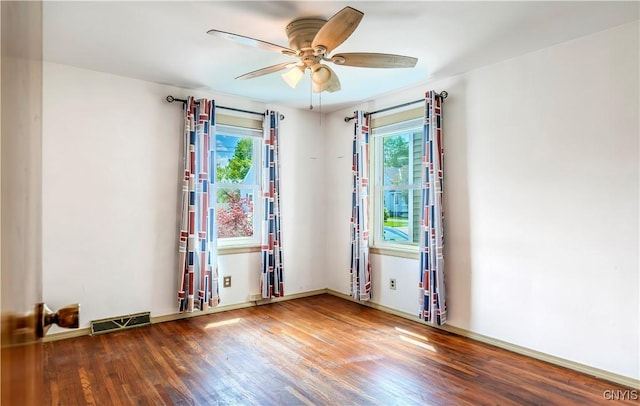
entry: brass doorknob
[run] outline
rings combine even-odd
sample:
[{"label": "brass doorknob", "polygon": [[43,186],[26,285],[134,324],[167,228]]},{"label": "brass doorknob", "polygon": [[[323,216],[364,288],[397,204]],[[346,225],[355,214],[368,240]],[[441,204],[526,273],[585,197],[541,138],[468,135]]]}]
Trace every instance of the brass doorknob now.
[{"label": "brass doorknob", "polygon": [[79,314],[80,304],[74,304],[63,307],[56,312],[53,312],[45,303],[39,303],[36,307],[36,336],[39,338],[43,338],[52,325],[56,323],[59,327],[68,328],[79,328]]}]

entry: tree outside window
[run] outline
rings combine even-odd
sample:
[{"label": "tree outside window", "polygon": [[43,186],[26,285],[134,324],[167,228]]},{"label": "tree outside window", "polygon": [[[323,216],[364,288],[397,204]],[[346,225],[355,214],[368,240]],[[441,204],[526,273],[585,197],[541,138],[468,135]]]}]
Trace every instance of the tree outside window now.
[{"label": "tree outside window", "polygon": [[255,137],[231,135],[219,133],[216,137],[216,217],[219,239],[233,239],[254,237],[258,234],[255,230],[255,206],[254,197],[258,188],[258,177],[255,170],[260,168],[256,158],[259,139]]}]

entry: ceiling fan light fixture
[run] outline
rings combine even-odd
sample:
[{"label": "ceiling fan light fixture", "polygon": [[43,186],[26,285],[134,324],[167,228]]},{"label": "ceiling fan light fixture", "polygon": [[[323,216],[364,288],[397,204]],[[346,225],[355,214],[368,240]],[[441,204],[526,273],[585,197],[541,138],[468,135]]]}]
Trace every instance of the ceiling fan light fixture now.
[{"label": "ceiling fan light fixture", "polygon": [[340,89],[340,83],[335,73],[332,69],[325,65],[319,64],[321,63],[317,63],[311,66],[311,76],[313,88],[313,92],[318,93],[323,91],[334,92]]},{"label": "ceiling fan light fixture", "polygon": [[301,79],[304,75],[305,66],[296,66],[287,72],[281,75],[283,79],[291,88],[295,88]]},{"label": "ceiling fan light fixture", "polygon": [[319,63],[316,63],[310,67],[312,72],[311,76],[313,83],[320,86],[326,84],[330,79],[332,75],[330,68]]}]

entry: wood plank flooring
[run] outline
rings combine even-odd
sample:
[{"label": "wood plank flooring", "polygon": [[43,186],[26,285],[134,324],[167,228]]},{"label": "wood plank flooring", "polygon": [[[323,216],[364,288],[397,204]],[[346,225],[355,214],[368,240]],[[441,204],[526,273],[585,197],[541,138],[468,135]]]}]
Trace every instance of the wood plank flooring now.
[{"label": "wood plank flooring", "polygon": [[[630,389],[442,331],[329,295],[311,297],[159,324],[113,333],[44,343],[45,401],[52,405],[423,405],[582,405],[607,403],[603,395],[604,390],[623,391]],[[635,401],[615,402],[615,404],[639,404]]]}]

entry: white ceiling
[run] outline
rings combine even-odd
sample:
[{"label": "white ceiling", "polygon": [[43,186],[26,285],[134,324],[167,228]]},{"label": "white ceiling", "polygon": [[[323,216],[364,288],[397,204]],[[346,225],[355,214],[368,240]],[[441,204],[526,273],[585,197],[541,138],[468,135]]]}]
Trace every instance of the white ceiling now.
[{"label": "white ceiling", "polygon": [[328,18],[347,5],[364,12],[364,17],[355,32],[333,52],[378,52],[418,57],[417,67],[408,69],[373,69],[331,65],[341,80],[342,91],[322,94],[323,111],[327,112],[368,100],[397,89],[456,74],[639,19],[639,2],[623,2],[544,2],[528,1],[520,2],[350,1],[328,1],[314,2],[292,1],[130,2],[68,2],[46,1],[44,5],[44,60],[190,89],[204,89],[294,108],[308,108],[310,95],[310,81],[307,75],[295,89],[289,88],[276,73],[249,80],[233,80],[239,75],[267,66],[295,60],[278,53],[246,46],[205,34],[208,29],[223,30],[289,47],[284,28],[294,18],[312,16]]}]

